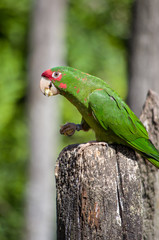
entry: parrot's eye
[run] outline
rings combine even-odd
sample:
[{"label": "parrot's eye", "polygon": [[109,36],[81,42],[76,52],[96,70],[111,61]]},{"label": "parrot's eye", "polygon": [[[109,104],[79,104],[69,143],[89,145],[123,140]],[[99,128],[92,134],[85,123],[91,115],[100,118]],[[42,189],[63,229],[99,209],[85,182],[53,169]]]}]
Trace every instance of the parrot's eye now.
[{"label": "parrot's eye", "polygon": [[57,78],[62,74],[59,72],[53,72],[52,76],[53,78]]}]

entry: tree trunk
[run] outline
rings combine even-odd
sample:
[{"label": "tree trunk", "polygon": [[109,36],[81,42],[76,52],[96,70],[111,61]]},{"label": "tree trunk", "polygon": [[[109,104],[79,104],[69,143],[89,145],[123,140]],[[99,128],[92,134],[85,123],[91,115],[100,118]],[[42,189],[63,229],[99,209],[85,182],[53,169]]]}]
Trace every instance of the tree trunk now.
[{"label": "tree trunk", "polygon": [[138,116],[141,112],[142,106],[144,102],[147,91],[150,89],[154,90],[159,93],[159,37],[159,0],[135,0],[135,6],[133,20],[133,26],[131,46],[130,63],[130,81],[128,102],[132,109]]},{"label": "tree trunk", "polygon": [[29,101],[30,139],[30,144],[31,152],[29,170],[29,179],[27,193],[26,220],[26,240],[51,240],[56,238],[56,207],[55,186],[54,177],[52,171],[57,156],[58,140],[58,135],[59,115],[58,117],[59,108],[58,99],[50,98],[49,99],[42,95],[40,91],[39,85],[41,74],[44,70],[54,66],[63,65],[64,61],[64,32],[66,0],[36,0],[34,3],[34,7],[31,32],[30,37],[29,73]]},{"label": "tree trunk", "polygon": [[[159,216],[159,187],[156,183],[159,178],[159,174],[157,169],[139,156],[136,156],[133,150],[124,146],[118,145],[111,145],[108,147],[106,143],[101,142],[97,143],[93,142],[84,144],[68,146],[61,153],[56,164],[55,174],[56,178],[57,194],[57,198],[58,240],[75,240],[95,239],[116,240],[138,240],[142,239],[147,240],[155,240],[159,239],[159,233],[157,223]],[[144,109],[141,117],[144,123],[149,129],[151,139],[155,144],[159,142],[159,97],[154,93],[151,90],[148,95]]]}]

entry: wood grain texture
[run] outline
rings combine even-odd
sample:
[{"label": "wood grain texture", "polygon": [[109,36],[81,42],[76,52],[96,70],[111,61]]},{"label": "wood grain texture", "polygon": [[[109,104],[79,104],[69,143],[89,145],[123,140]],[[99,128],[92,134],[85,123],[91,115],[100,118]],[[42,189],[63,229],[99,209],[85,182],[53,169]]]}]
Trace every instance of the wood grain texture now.
[{"label": "wood grain texture", "polygon": [[[142,193],[143,209],[143,239],[150,240],[158,240],[159,238],[159,170],[156,168],[146,160],[144,160],[141,156],[137,155],[139,160],[139,164],[141,173]],[[149,92],[148,90],[147,98],[143,108],[142,113],[140,118],[149,133],[149,136],[151,140],[158,150],[159,148],[159,95],[157,95],[154,91],[150,90]]]}]

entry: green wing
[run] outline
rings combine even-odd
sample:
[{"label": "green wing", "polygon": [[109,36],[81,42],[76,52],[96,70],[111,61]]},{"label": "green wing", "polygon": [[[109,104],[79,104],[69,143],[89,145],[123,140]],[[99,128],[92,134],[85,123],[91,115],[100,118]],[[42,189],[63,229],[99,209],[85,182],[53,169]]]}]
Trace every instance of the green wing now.
[{"label": "green wing", "polygon": [[124,140],[127,141],[132,141],[138,138],[144,138],[148,139],[148,134],[145,128],[141,122],[125,103],[116,93],[112,91],[112,92],[104,90],[96,90],[90,94],[89,99],[89,104],[96,118],[105,130],[110,129],[118,136]]},{"label": "green wing", "polygon": [[[137,150],[143,153],[155,166],[159,167],[159,153],[158,151],[149,140],[148,134],[145,128],[141,122],[122,99],[113,91],[105,89],[103,90],[96,90],[90,94],[89,99],[89,105],[92,110],[93,114],[102,127],[106,130],[111,129],[114,133],[128,144]],[[158,161],[154,162],[148,158],[152,158]]]}]

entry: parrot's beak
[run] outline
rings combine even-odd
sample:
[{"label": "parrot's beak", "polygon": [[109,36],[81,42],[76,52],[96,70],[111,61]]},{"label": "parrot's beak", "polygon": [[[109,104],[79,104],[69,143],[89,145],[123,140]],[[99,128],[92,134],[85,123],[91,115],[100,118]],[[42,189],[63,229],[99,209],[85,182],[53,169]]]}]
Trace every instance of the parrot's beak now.
[{"label": "parrot's beak", "polygon": [[49,97],[50,96],[51,96],[59,94],[59,91],[58,90],[50,80],[44,77],[42,77],[40,81],[40,89],[41,91],[44,95]]}]

